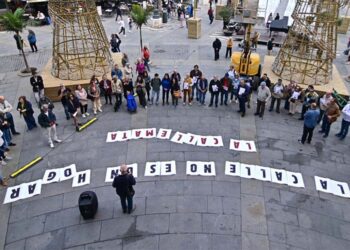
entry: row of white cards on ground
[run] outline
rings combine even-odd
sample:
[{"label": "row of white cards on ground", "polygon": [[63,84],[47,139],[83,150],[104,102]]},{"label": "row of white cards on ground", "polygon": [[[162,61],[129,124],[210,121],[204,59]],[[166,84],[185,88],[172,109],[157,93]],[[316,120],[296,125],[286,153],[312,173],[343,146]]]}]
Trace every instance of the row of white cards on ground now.
[{"label": "row of white cards on ground", "polygon": [[[136,129],[124,131],[108,132],[106,142],[119,142],[131,140],[136,139],[148,139],[153,138],[162,139],[166,139],[179,144],[186,144],[199,146],[210,147],[224,147],[222,136],[208,136],[198,135],[190,133],[175,132],[175,134],[171,137],[172,130],[160,128],[157,133],[157,128],[149,128],[145,129]],[[230,149],[232,150],[248,152],[256,152],[256,147],[254,141],[250,141],[230,139]]]},{"label": "row of white cards on ground", "polygon": [[[19,185],[7,188],[4,203],[9,203],[41,194],[41,189],[43,184],[47,184],[64,181],[69,179],[73,179],[72,183],[72,187],[76,187],[86,185],[90,183],[91,175],[91,170],[77,172],[75,164],[73,164],[63,168],[46,170],[42,179],[27,183],[23,183]],[[288,185],[294,187],[305,187],[302,175],[299,173],[287,171],[285,170],[245,164],[237,162],[232,162],[226,161],[225,166],[225,175],[259,180]],[[329,193],[346,198],[350,198],[350,190],[347,183],[337,181],[322,177],[315,176],[316,189],[319,191]],[[144,176],[163,176],[176,175],[176,161],[164,161],[162,162],[147,162],[145,168]],[[215,162],[188,161],[186,164],[186,175],[216,176]],[[111,167],[106,170],[105,182],[112,182],[115,176],[119,176],[120,166],[116,167]],[[138,165],[136,163],[128,165],[128,172],[133,174],[137,179],[138,173]]]}]

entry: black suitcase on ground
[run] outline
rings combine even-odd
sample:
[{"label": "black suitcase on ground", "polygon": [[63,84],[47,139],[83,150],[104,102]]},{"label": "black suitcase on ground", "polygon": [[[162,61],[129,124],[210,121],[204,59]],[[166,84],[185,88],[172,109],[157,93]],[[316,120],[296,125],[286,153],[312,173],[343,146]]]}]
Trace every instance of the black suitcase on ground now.
[{"label": "black suitcase on ground", "polygon": [[97,211],[98,207],[98,200],[95,192],[89,191],[84,191],[79,197],[79,209],[81,214],[84,219],[93,219]]}]

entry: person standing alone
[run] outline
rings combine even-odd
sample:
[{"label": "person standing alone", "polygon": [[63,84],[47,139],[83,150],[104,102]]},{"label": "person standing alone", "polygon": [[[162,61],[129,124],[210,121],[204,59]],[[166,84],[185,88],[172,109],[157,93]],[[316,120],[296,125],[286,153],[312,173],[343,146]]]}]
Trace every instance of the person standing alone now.
[{"label": "person standing alone", "polygon": [[36,40],[36,36],[34,32],[35,31],[29,30],[28,29],[28,34],[27,38],[30,46],[32,50],[32,52],[37,52],[38,50],[36,44],[37,38]]},{"label": "person standing alone", "polygon": [[211,6],[210,7],[208,11],[208,14],[210,22],[210,24],[212,24],[214,19],[214,12]]},{"label": "person standing alone", "polygon": [[219,59],[219,52],[221,48],[221,42],[217,37],[213,43],[214,53],[214,59],[215,61]]},{"label": "person standing alone", "polygon": [[128,174],[127,166],[124,164],[120,166],[120,175],[119,175],[114,178],[112,186],[116,189],[116,193],[120,198],[123,213],[127,213],[129,214],[133,212],[135,208],[134,206],[133,208],[133,197],[135,193],[133,187],[136,183],[135,179],[132,174]]}]

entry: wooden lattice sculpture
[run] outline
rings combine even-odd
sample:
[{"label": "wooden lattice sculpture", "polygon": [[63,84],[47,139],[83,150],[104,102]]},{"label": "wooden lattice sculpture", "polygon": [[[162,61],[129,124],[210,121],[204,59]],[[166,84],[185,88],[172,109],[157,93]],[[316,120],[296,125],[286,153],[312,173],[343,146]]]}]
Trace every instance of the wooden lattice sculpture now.
[{"label": "wooden lattice sculpture", "polygon": [[109,51],[109,43],[96,8],[94,0],[50,0],[48,5],[53,25],[53,47],[52,70],[52,75],[60,79],[78,80],[89,79],[94,73],[97,77],[109,71],[113,63],[111,55]]},{"label": "wooden lattice sculpture", "polygon": [[292,80],[302,84],[312,84],[321,85],[329,83],[332,76],[333,60],[336,56],[337,32],[337,28],[339,8],[348,2],[348,0],[298,0],[292,15],[294,21],[288,33],[287,37],[278,54],[272,67],[272,71],[284,79],[288,80]]}]

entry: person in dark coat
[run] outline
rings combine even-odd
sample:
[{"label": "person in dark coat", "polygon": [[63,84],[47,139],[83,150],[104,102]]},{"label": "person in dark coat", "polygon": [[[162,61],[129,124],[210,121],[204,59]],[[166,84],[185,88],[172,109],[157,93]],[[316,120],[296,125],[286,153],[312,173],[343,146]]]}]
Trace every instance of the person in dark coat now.
[{"label": "person in dark coat", "polygon": [[214,53],[214,59],[215,61],[219,59],[219,52],[221,48],[221,42],[217,37],[213,43]]},{"label": "person in dark coat", "polygon": [[214,98],[215,100],[215,107],[218,107],[218,98],[220,91],[219,93],[220,84],[221,86],[220,81],[217,76],[213,76],[215,77],[210,81],[209,87],[209,90],[210,94],[211,94],[209,107],[211,107],[213,106]]},{"label": "person in dark coat", "polygon": [[[123,213],[127,213],[129,214],[133,212],[135,208],[134,206],[133,208],[133,196],[135,192],[132,186],[134,186],[136,183],[135,179],[132,174],[128,174],[127,166],[124,164],[120,166],[120,175],[119,175],[114,178],[112,186],[116,189],[116,193],[120,198]],[[127,200],[127,205],[126,203]]]},{"label": "person in dark coat", "polygon": [[249,87],[245,82],[244,80],[241,80],[238,90],[239,109],[239,110],[237,111],[241,113],[241,117],[244,117],[246,112],[246,109],[245,104],[248,100],[248,98],[250,91]]},{"label": "person in dark coat", "polygon": [[105,100],[105,104],[108,104],[108,100],[109,100],[109,104],[112,105],[112,82],[108,79],[107,78],[107,74],[104,74],[101,81],[99,82],[99,86],[102,91],[100,91],[104,94]]},{"label": "person in dark coat", "polygon": [[25,96],[21,96],[20,95],[19,100],[17,107],[18,112],[19,110],[20,116],[23,116],[29,131],[37,127],[34,116],[33,117],[34,111],[32,105],[29,101],[27,101]]},{"label": "person in dark coat", "polygon": [[22,53],[23,45],[23,40],[19,34],[15,34],[14,37],[14,38],[16,42],[17,49],[19,50],[19,55],[23,54]]},{"label": "person in dark coat", "polygon": [[[47,104],[43,104],[40,115],[38,117],[38,122],[45,132],[47,138],[50,146],[51,148],[55,148],[54,147],[53,141],[57,142],[58,143],[62,142],[62,140],[58,139],[56,131],[56,117],[54,113],[49,109]],[[53,140],[52,139],[53,136]]]},{"label": "person in dark coat", "polygon": [[35,72],[37,71],[33,71],[32,73],[32,77],[30,79],[30,84],[31,84],[35,99],[36,99],[37,103],[39,103],[41,97],[44,97],[44,85],[42,77]]},{"label": "person in dark coat", "polygon": [[71,92],[68,96],[67,107],[68,107],[68,111],[73,119],[73,122],[75,126],[77,131],[79,131],[79,126],[81,125],[78,121],[78,117],[77,117],[80,106],[80,103],[78,98],[72,93]]},{"label": "person in dark coat", "polygon": [[64,86],[64,84],[60,84],[60,87],[58,91],[58,97],[60,98],[66,117],[67,121],[68,120],[70,119],[70,115],[68,111],[68,107],[67,105],[68,99],[68,95],[72,92],[70,88]]}]

